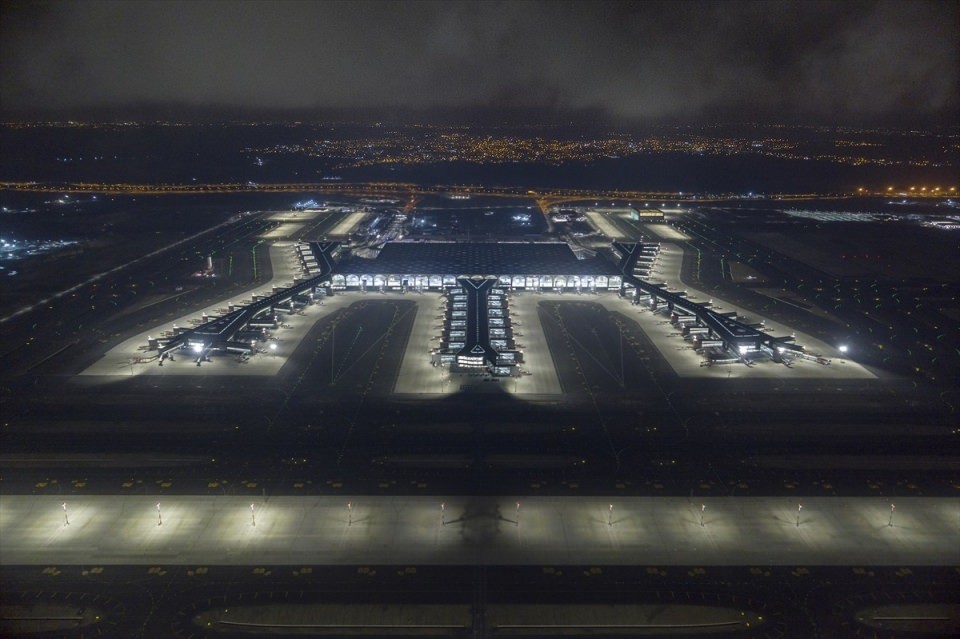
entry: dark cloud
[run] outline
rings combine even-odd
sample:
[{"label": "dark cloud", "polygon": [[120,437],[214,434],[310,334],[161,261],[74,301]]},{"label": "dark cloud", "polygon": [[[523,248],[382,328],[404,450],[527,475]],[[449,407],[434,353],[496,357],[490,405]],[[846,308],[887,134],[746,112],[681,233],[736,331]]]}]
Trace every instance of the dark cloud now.
[{"label": "dark cloud", "polygon": [[888,1],[870,2],[558,2],[512,1],[452,2],[118,1],[4,3],[0,57],[3,110],[8,113],[61,112],[151,104],[225,108],[243,112],[304,112],[326,109],[528,108],[560,112],[591,111],[627,119],[696,118],[721,115],[783,119],[951,118],[957,116],[960,68],[960,13],[957,2]]}]

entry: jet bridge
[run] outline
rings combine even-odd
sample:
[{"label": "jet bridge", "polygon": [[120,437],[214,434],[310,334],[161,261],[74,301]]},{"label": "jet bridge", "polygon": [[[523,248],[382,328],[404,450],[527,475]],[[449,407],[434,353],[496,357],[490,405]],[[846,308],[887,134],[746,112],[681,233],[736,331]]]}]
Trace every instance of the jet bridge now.
[{"label": "jet bridge", "polygon": [[198,364],[212,350],[224,351],[229,350],[234,351],[242,344],[234,338],[240,332],[246,329],[250,323],[268,314],[272,317],[275,307],[290,303],[294,297],[320,285],[329,278],[335,265],[335,257],[340,245],[339,241],[326,243],[309,243],[309,251],[319,266],[311,271],[311,277],[264,297],[255,296],[252,303],[190,329],[181,332],[157,347],[160,366],[171,352],[189,347],[198,356]]},{"label": "jet bridge", "polygon": [[464,343],[457,353],[457,365],[463,367],[476,367],[481,368],[497,363],[497,353],[490,343],[490,335],[488,301],[488,292],[498,283],[496,278],[492,277],[480,278],[464,278],[458,278],[457,282],[466,294],[464,305],[466,325],[464,333]]},{"label": "jet bridge", "polygon": [[712,309],[706,304],[693,301],[681,294],[667,291],[664,286],[644,281],[633,274],[638,258],[643,254],[643,246],[639,244],[629,244],[613,242],[614,253],[621,259],[618,267],[622,273],[624,284],[634,286],[643,296],[649,296],[653,306],[665,305],[669,311],[695,316],[698,323],[709,328],[723,344],[725,348],[739,354],[755,351],[777,352],[781,349],[801,351],[801,347],[789,343],[793,339],[789,337],[775,337],[741,322],[730,316]]}]

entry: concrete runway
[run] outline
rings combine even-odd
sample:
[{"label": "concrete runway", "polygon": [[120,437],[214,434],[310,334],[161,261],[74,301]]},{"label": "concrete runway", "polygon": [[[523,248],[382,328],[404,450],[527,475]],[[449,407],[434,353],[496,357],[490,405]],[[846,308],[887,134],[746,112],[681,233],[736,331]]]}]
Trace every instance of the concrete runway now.
[{"label": "concrete runway", "polygon": [[0,498],[0,563],[7,565],[148,565],[179,564],[222,565],[410,564],[415,565],[814,565],[960,565],[960,500],[949,498],[898,498],[891,526],[889,500],[881,498],[804,498],[797,526],[798,501],[780,497],[709,498],[701,525],[701,503],[682,498],[531,497],[518,499],[499,497],[276,497],[265,500],[254,489],[251,496],[71,496],[64,511],[61,497],[6,494]]}]

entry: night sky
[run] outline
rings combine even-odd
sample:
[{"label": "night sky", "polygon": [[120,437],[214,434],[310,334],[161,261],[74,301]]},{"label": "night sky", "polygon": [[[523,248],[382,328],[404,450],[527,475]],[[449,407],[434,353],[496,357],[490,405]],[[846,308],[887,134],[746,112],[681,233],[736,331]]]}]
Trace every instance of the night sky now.
[{"label": "night sky", "polygon": [[428,113],[432,110],[542,112],[547,115],[589,114],[634,122],[677,120],[693,122],[717,119],[840,123],[911,122],[954,123],[960,112],[960,3],[955,1],[805,2],[520,2],[283,2],[87,1],[3,2],[0,70],[4,117],[76,116],[100,113],[134,118],[161,109],[243,115],[317,115],[329,111],[375,113]]}]

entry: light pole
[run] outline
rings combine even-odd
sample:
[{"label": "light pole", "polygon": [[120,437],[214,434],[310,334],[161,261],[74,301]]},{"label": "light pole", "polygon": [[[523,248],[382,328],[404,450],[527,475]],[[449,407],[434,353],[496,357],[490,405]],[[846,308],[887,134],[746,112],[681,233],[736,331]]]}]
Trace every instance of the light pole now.
[{"label": "light pole", "polygon": [[614,506],[611,502],[608,507],[608,526],[612,526],[613,523],[612,518],[612,514]]},{"label": "light pole", "polygon": [[68,517],[67,505],[65,501],[64,503],[63,501],[62,506],[64,517],[64,527],[69,526],[70,524]]},{"label": "light pole", "polygon": [[254,504],[250,504],[251,517],[252,527],[256,527],[255,512],[255,508]]},{"label": "light pole", "polygon": [[890,513],[888,523],[888,527],[893,527],[893,523],[895,507],[895,504],[891,503],[890,506]]},{"label": "light pole", "polygon": [[347,506],[348,510],[348,526],[352,526],[352,502],[348,502]]},{"label": "light pole", "polygon": [[796,521],[796,527],[799,528],[800,522],[800,514],[802,510],[802,504],[798,504],[798,507]]},{"label": "light pole", "polygon": [[704,527],[704,514],[706,506],[702,502],[701,506],[700,519],[700,523],[701,527]]},{"label": "light pole", "polygon": [[159,502],[156,504],[156,508],[158,516],[158,521],[157,525],[162,527],[162,516],[160,503]]}]

